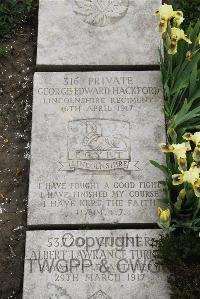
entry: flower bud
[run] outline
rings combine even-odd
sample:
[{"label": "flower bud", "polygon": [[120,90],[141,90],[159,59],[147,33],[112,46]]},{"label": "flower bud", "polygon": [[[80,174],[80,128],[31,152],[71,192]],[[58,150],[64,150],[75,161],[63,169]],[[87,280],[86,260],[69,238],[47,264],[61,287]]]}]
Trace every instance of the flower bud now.
[{"label": "flower bud", "polygon": [[158,215],[161,222],[165,223],[169,221],[170,219],[170,210],[168,209],[162,210],[159,206],[158,211]]}]

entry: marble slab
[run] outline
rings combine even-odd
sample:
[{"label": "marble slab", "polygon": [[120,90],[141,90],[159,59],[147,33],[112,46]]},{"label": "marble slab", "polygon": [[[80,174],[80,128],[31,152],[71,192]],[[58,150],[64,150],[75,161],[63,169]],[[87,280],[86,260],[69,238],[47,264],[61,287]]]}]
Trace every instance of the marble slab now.
[{"label": "marble slab", "polygon": [[101,224],[128,223],[152,223],[157,221],[156,210],[158,199],[162,196],[163,188],[160,182],[163,178],[161,173],[149,163],[150,159],[162,162],[164,155],[159,151],[158,143],[166,141],[163,108],[163,97],[160,79],[160,72],[156,71],[146,72],[97,72],[75,73],[36,73],[34,79],[34,88],[31,157],[28,220],[28,225],[59,224],[76,224],[97,223]]},{"label": "marble slab", "polygon": [[23,299],[132,299],[170,299],[166,276],[156,261],[157,249],[155,245],[161,230],[117,230],[65,231],[31,231],[27,232],[25,264]]},{"label": "marble slab", "polygon": [[100,66],[105,65],[158,65],[158,51],[161,41],[160,35],[156,30],[156,20],[153,14],[161,5],[161,0],[86,0],[40,0],[39,15],[37,62],[37,66],[49,66],[96,65]]}]

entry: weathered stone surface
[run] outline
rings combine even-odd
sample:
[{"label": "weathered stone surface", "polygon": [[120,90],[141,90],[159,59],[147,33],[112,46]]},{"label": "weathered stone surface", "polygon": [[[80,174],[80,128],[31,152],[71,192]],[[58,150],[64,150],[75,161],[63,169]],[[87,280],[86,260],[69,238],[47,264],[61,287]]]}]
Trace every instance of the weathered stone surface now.
[{"label": "weathered stone surface", "polygon": [[37,64],[50,66],[55,65],[140,65],[153,65],[158,64],[158,48],[161,42],[159,34],[156,31],[156,21],[153,15],[154,11],[161,5],[161,0],[99,0],[40,0],[38,41]]},{"label": "weathered stone surface", "polygon": [[34,92],[32,138],[28,220],[28,225],[47,224],[111,223],[149,223],[156,222],[156,204],[162,193],[162,187],[158,183],[162,178],[161,173],[149,163],[149,159],[161,161],[164,157],[159,151],[158,143],[165,141],[165,136],[162,93],[160,85],[160,74],[157,70],[150,72],[102,72],[80,73],[36,73],[34,80]]},{"label": "weathered stone surface", "polygon": [[24,281],[24,294],[23,299],[48,299],[52,298],[67,299],[143,299],[168,299],[169,295],[167,286],[166,277],[155,261],[156,252],[156,247],[152,247],[153,242],[152,238],[157,239],[160,232],[159,230],[101,230],[83,231],[32,231],[27,233]]}]

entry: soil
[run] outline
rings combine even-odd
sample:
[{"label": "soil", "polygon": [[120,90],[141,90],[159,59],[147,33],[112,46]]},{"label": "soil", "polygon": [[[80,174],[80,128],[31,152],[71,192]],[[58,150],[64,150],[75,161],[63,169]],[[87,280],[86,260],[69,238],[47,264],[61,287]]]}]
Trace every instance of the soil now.
[{"label": "soil", "polygon": [[37,20],[33,20],[19,28],[14,38],[8,41],[0,43],[0,47],[6,47],[9,51],[9,56],[0,59],[0,299],[13,298],[19,299],[22,298],[23,273],[24,247],[25,243],[26,219],[28,186],[30,147],[31,125],[31,115],[33,82],[33,76],[35,69],[36,45],[36,35]]}]

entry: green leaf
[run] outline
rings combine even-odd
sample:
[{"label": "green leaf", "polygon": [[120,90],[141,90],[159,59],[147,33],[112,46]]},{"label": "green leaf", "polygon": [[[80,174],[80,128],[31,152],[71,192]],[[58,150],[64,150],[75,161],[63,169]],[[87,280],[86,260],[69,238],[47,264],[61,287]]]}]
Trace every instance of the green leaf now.
[{"label": "green leaf", "polygon": [[181,112],[179,116],[179,113],[177,113],[176,117],[175,115],[175,120],[176,126],[179,126],[185,122],[189,121],[194,118],[199,118],[200,116],[200,106],[190,111],[184,115],[183,116]]},{"label": "green leaf", "polygon": [[159,199],[159,202],[164,203],[162,204],[168,205],[169,203],[169,198],[167,197],[163,197]]},{"label": "green leaf", "polygon": [[150,163],[154,166],[159,169],[167,176],[169,175],[168,170],[168,168],[164,165],[162,165],[155,161],[151,160],[150,159]]},{"label": "green leaf", "polygon": [[187,60],[183,62],[183,64],[180,69],[176,77],[175,83],[171,90],[171,95],[173,95],[175,93],[188,86],[191,74],[192,71],[194,66],[199,62],[200,58],[200,53],[198,53],[193,57],[192,61],[187,61]]},{"label": "green leaf", "polygon": [[[197,63],[196,63],[193,68],[190,78],[190,85],[189,92],[189,96],[190,98],[192,94],[196,91],[195,86],[196,88],[197,78],[197,73],[198,75],[197,68]],[[200,89],[199,92],[200,94]]]},{"label": "green leaf", "polygon": [[179,199],[179,201],[178,199],[174,205],[176,211],[179,212],[180,212],[180,211],[182,207],[182,200]]},{"label": "green leaf", "polygon": [[192,92],[194,93],[190,96],[190,101],[193,101],[194,103],[195,100],[200,98],[200,85],[196,87],[198,88]]}]

